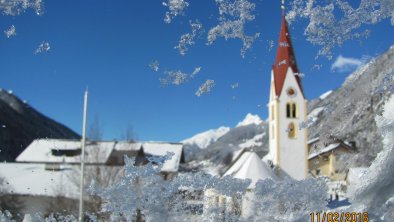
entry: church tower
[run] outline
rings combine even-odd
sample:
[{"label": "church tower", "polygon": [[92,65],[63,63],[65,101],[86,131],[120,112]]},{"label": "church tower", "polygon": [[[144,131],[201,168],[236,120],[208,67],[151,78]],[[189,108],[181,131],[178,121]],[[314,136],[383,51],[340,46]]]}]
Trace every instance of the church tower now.
[{"label": "church tower", "polygon": [[278,45],[276,57],[271,73],[270,96],[268,105],[269,113],[269,153],[266,158],[276,167],[276,172],[279,176],[288,175],[295,179],[300,180],[306,178],[307,174],[307,129],[301,127],[302,123],[306,121],[307,112],[306,107],[307,101],[305,98],[301,82],[300,73],[297,65],[293,47],[291,41],[288,25],[284,13],[284,6],[282,0],[282,18]]}]

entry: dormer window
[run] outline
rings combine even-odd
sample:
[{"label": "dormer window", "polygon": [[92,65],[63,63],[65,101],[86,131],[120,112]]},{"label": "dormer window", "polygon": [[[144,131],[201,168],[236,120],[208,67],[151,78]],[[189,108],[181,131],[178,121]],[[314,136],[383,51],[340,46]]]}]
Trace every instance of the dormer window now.
[{"label": "dormer window", "polygon": [[59,149],[53,148],[55,149],[51,149],[51,153],[53,156],[62,157],[60,156],[72,157],[81,155],[81,150],[80,148],[70,149]]}]

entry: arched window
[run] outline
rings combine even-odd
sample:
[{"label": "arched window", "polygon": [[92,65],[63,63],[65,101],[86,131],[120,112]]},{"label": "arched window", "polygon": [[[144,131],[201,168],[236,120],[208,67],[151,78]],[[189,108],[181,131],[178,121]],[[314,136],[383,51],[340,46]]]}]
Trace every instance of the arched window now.
[{"label": "arched window", "polygon": [[287,103],[286,106],[286,117],[289,118],[297,118],[298,112],[297,108],[297,104],[295,103]]},{"label": "arched window", "polygon": [[293,103],[292,106],[292,117],[295,118],[297,117],[297,108],[296,103]]},{"label": "arched window", "polygon": [[296,128],[294,123],[292,122],[291,122],[288,127],[288,137],[291,138],[295,138],[296,136]]}]

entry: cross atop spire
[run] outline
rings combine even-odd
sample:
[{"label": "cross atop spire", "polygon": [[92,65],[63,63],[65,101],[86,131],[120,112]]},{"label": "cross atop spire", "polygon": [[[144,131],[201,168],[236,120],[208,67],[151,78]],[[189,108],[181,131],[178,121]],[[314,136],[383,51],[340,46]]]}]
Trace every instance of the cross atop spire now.
[{"label": "cross atop spire", "polygon": [[282,16],[284,16],[285,6],[285,2],[286,1],[282,0],[282,5],[281,6],[282,12]]}]

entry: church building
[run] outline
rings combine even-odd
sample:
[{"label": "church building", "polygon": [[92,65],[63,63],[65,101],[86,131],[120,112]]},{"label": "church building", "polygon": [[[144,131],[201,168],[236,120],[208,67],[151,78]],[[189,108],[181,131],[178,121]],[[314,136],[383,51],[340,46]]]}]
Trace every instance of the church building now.
[{"label": "church building", "polygon": [[301,180],[306,178],[308,169],[307,162],[308,149],[307,148],[307,129],[302,127],[303,123],[306,121],[307,113],[307,101],[305,98],[301,81],[301,75],[297,66],[295,54],[292,44],[287,22],[284,13],[284,7],[282,4],[282,18],[278,45],[276,57],[271,73],[270,96],[268,104],[269,116],[269,152],[265,158],[275,169],[275,173],[281,177],[288,175],[294,179]]}]

